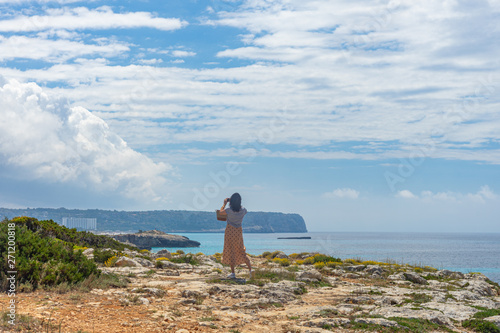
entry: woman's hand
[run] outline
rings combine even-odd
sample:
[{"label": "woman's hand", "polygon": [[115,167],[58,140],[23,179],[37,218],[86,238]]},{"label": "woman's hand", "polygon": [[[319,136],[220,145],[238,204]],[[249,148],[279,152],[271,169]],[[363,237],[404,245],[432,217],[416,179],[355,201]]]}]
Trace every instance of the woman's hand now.
[{"label": "woman's hand", "polygon": [[229,200],[229,198],[225,198],[223,204],[221,208],[221,212],[222,211],[224,210],[226,205]]}]

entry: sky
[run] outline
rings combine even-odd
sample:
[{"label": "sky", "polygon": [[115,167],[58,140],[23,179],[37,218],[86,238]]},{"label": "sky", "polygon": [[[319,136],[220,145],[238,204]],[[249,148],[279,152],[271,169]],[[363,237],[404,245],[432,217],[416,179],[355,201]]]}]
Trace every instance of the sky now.
[{"label": "sky", "polygon": [[195,210],[212,211],[219,208],[224,198],[238,191],[247,210],[298,213],[304,217],[309,231],[500,232],[500,2],[493,0],[422,1],[334,0],[170,0],[156,1],[0,0],[0,207],[31,207],[133,210]]}]

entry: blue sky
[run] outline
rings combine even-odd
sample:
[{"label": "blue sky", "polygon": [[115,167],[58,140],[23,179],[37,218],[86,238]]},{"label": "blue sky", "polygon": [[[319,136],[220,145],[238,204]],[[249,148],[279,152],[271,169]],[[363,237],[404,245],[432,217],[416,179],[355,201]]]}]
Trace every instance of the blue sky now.
[{"label": "blue sky", "polygon": [[125,210],[168,209],[214,210],[232,192],[241,192],[246,208],[255,211],[278,211],[302,214],[310,231],[455,231],[500,232],[500,43],[500,6],[497,1],[312,1],[216,0],[152,1],[0,0],[0,207],[40,207],[95,208]]}]

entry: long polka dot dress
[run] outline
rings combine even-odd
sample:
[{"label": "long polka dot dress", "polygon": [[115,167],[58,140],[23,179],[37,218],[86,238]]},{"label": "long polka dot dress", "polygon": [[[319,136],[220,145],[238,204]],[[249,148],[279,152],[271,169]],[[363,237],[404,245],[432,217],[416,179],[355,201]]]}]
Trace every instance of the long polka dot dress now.
[{"label": "long polka dot dress", "polygon": [[241,227],[237,228],[229,224],[228,223],[225,230],[224,243],[224,247],[223,252],[222,263],[225,264],[235,266],[245,263],[246,259],[246,248],[243,241],[242,229]]},{"label": "long polka dot dress", "polygon": [[245,263],[249,259],[246,255],[246,248],[244,245],[242,231],[242,220],[247,211],[243,206],[240,211],[236,212],[229,208],[225,210],[228,215],[224,239],[224,245],[222,261],[223,264],[234,266]]}]

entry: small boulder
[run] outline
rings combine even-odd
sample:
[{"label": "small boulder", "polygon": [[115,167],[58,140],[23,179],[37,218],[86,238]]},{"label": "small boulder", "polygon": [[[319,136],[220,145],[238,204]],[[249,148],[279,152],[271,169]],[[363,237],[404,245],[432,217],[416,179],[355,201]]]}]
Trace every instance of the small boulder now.
[{"label": "small boulder", "polygon": [[150,261],[146,259],[139,257],[135,257],[134,260],[144,267],[154,267],[155,265]]},{"label": "small boulder", "polygon": [[306,271],[296,273],[296,278],[298,281],[313,282],[321,281],[322,280],[322,276],[321,273],[314,269]]},{"label": "small boulder", "polygon": [[156,258],[160,258],[164,257],[165,258],[172,259],[172,255],[171,255],[170,251],[166,250],[167,249],[163,249],[159,251],[156,254]]},{"label": "small boulder", "polygon": [[363,265],[351,265],[353,266],[348,266],[344,268],[346,271],[353,272],[359,272],[364,270],[365,268],[365,266]]},{"label": "small boulder", "polygon": [[126,257],[121,257],[116,261],[115,266],[118,267],[143,267],[141,264],[134,259]]},{"label": "small boulder", "polygon": [[149,305],[150,303],[150,301],[146,298],[142,297],[138,297],[138,302],[139,302],[144,305]]},{"label": "small boulder", "polygon": [[393,274],[387,277],[387,279],[395,281],[396,280],[405,280],[405,277],[403,273],[396,273],[398,274]]},{"label": "small boulder", "polygon": [[381,267],[377,265],[368,265],[365,269],[366,272],[373,275],[374,274],[378,275],[382,275],[384,273],[384,269]]},{"label": "small boulder", "polygon": [[428,285],[428,282],[422,277],[419,274],[411,272],[405,272],[404,275],[405,279],[414,283],[424,285]]},{"label": "small boulder", "polygon": [[356,323],[377,325],[385,327],[392,327],[396,328],[401,326],[396,322],[391,320],[389,320],[382,318],[356,318],[355,321]]},{"label": "small boulder", "polygon": [[288,258],[288,254],[287,256],[284,252],[281,251],[277,251],[279,252],[273,256],[275,257],[273,258],[286,259]]},{"label": "small boulder", "polygon": [[88,248],[83,251],[83,255],[87,257],[87,259],[92,259],[90,260],[94,259],[94,249],[92,248]]}]

